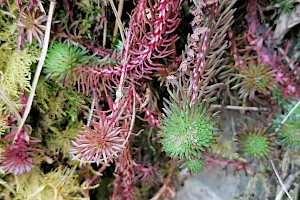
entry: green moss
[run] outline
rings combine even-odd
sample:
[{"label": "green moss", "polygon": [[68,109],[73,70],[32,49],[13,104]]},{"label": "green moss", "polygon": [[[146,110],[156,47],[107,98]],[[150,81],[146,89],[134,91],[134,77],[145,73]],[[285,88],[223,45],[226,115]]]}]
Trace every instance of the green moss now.
[{"label": "green moss", "polygon": [[18,35],[18,31],[15,24],[8,24],[0,31],[0,60],[1,86],[5,92],[10,98],[16,102],[19,98],[20,94],[20,91],[30,91],[31,71],[31,65],[37,62],[39,58],[40,50],[35,46],[27,47],[21,50],[16,48],[16,46]]},{"label": "green moss", "polygon": [[73,158],[69,153],[70,150],[72,146],[71,144],[71,140],[75,140],[79,133],[79,131],[82,131],[83,124],[82,122],[78,122],[69,126],[64,130],[60,131],[58,130],[48,135],[46,142],[49,149],[54,153],[60,152],[64,159],[65,158]]},{"label": "green moss", "polygon": [[77,177],[74,173],[76,169],[64,168],[59,167],[54,171],[50,172],[46,174],[34,170],[30,173],[26,173],[20,176],[16,176],[16,181],[17,187],[15,200],[33,200],[31,199],[40,200],[63,200],[82,199],[80,200],[88,199],[87,197],[83,197],[79,194],[82,193],[83,195],[84,186],[80,186]]}]

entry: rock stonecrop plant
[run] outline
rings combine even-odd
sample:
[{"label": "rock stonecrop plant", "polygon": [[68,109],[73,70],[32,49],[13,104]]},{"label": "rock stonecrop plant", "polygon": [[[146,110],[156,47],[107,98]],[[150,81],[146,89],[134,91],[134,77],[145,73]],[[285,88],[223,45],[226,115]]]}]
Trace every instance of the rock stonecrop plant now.
[{"label": "rock stonecrop plant", "polygon": [[34,37],[38,42],[39,46],[42,47],[43,39],[44,35],[43,32],[44,32],[46,28],[45,23],[47,20],[47,16],[42,13],[38,8],[34,7],[26,7],[24,11],[21,12],[20,20],[17,25],[17,26],[20,30],[20,36],[18,37],[22,37],[22,35],[26,35],[27,42],[32,45],[32,41]]},{"label": "rock stonecrop plant", "polygon": [[271,95],[270,94],[273,89],[274,91],[275,85],[275,71],[271,68],[268,66],[264,64],[259,64],[255,65],[254,63],[250,62],[248,65],[243,68],[239,69],[239,73],[234,75],[238,80],[239,78],[240,83],[232,87],[232,89],[240,88],[239,89],[238,93],[239,93],[241,99],[249,98],[249,99],[253,100],[255,99],[257,94]]},{"label": "rock stonecrop plant", "polygon": [[79,48],[81,47],[75,46],[71,46],[67,44],[61,43],[55,43],[50,46],[50,47],[48,51],[47,57],[45,61],[45,69],[47,73],[48,71],[50,78],[55,78],[60,81],[65,81],[74,79],[74,72],[76,69],[81,67],[88,63],[89,59],[86,55],[88,50],[84,49]]},{"label": "rock stonecrop plant", "polygon": [[[161,120],[161,125],[157,128],[160,128],[159,135],[163,138],[159,141],[162,145],[162,150],[166,152],[170,157],[174,158],[187,159],[187,160],[199,157],[201,157],[201,154],[215,142],[215,138],[217,135],[216,130],[215,123],[212,117],[208,113],[206,109],[206,104],[202,102],[198,101],[191,105],[188,102],[192,101],[186,97],[182,97],[181,103],[177,98],[172,101],[166,100],[167,104],[164,108],[164,115]],[[171,95],[175,96],[176,94]]]},{"label": "rock stonecrop plant", "polygon": [[119,127],[114,127],[113,121],[104,118],[106,117],[104,116],[97,121],[91,121],[91,128],[86,126],[81,134],[76,140],[72,142],[74,147],[70,151],[71,154],[75,155],[74,160],[78,160],[82,163],[88,162],[89,163],[95,163],[98,165],[103,161],[107,164],[112,163],[115,158],[118,158],[118,154],[124,149],[124,145],[125,140],[121,134],[123,130]]},{"label": "rock stonecrop plant", "polygon": [[[196,5],[192,8],[192,12],[195,17],[193,21],[193,33],[190,38],[187,47],[186,58],[182,62],[178,70],[182,74],[181,77],[175,78],[172,83],[172,90],[168,88],[168,92],[172,100],[165,100],[165,116],[161,119],[160,132],[162,148],[170,157],[174,158],[178,157],[183,161],[190,171],[195,172],[201,168],[202,162],[196,160],[201,158],[203,152],[209,148],[214,144],[215,140],[217,128],[215,124],[214,114],[208,111],[211,103],[215,100],[213,97],[216,91],[221,85],[212,83],[213,78],[222,67],[222,61],[221,57],[226,46],[225,35],[226,31],[232,20],[232,15],[234,11],[230,9],[234,2],[230,3],[226,0],[221,3],[217,1],[211,1],[206,4]],[[204,10],[207,15],[202,12]],[[200,15],[203,18],[199,19]]]},{"label": "rock stonecrop plant", "polygon": [[[279,143],[283,146],[281,147],[291,150],[298,151],[300,148],[300,107],[298,106],[291,115],[285,122],[284,124],[280,124],[278,125],[285,117],[281,115],[275,120],[274,124],[276,124],[279,128],[277,136],[278,140],[279,138]],[[287,111],[291,111],[297,104],[293,101],[292,103],[286,106]]]},{"label": "rock stonecrop plant", "polygon": [[20,175],[26,172],[29,173],[32,169],[34,166],[33,157],[35,153],[40,152],[40,150],[35,148],[31,147],[32,143],[36,143],[36,141],[30,141],[29,145],[27,142],[23,140],[25,139],[23,138],[18,138],[14,144],[9,145],[4,148],[3,152],[1,152],[1,157],[0,161],[1,165],[1,169],[8,173],[12,173],[15,175]]},{"label": "rock stonecrop plant", "polygon": [[299,124],[300,118],[298,117],[292,117],[282,125],[280,129],[278,134],[279,140],[283,147],[294,150],[296,151],[300,149],[300,122]]},{"label": "rock stonecrop plant", "polygon": [[266,159],[273,155],[274,155],[274,150],[276,150],[275,141],[275,132],[272,131],[272,127],[267,125],[265,125],[259,122],[258,121],[256,125],[254,122],[250,122],[250,124],[245,125],[244,124],[239,133],[237,133],[236,139],[237,145],[241,154],[248,158],[258,161]]}]

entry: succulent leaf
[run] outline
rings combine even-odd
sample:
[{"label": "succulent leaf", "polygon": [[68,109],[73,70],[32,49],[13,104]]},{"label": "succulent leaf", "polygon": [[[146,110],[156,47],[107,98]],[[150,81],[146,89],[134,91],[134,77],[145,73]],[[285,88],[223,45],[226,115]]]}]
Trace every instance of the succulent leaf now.
[{"label": "succulent leaf", "polygon": [[254,99],[256,94],[270,94],[270,90],[271,92],[274,88],[275,82],[274,76],[275,78],[275,73],[271,68],[266,65],[262,64],[255,65],[254,63],[250,63],[249,65],[244,68],[240,69],[240,73],[236,74],[235,76],[242,80],[241,81],[240,83],[235,85],[232,89],[240,88],[239,90],[240,98],[247,98]]},{"label": "succulent leaf", "polygon": [[206,109],[199,100],[191,106],[183,106],[183,108],[176,103],[171,104],[169,101],[169,106],[165,109],[166,113],[161,120],[162,124],[159,128],[161,129],[159,133],[163,138],[160,142],[162,143],[163,149],[170,157],[174,158],[178,157],[182,159],[190,158],[201,155],[201,153],[211,146],[215,141],[216,131],[215,124],[211,118],[206,114]]},{"label": "succulent leaf", "polygon": [[47,57],[45,61],[45,65],[46,71],[51,74],[50,75],[51,78],[58,77],[58,80],[62,80],[66,78],[70,78],[69,76],[71,75],[74,69],[75,68],[80,67],[88,63],[88,56],[86,56],[87,51],[86,49],[82,49],[77,46],[70,46],[63,43],[55,43],[49,48],[48,52]]},{"label": "succulent leaf", "polygon": [[272,151],[275,150],[275,144],[274,133],[271,128],[270,126],[266,126],[260,123],[256,124],[255,125],[253,121],[252,123],[248,125],[244,125],[243,127],[237,135],[237,139],[236,141],[239,148],[239,150],[247,159],[247,157],[253,160],[259,161],[264,159],[271,155]]},{"label": "succulent leaf", "polygon": [[300,117],[292,117],[282,125],[279,132],[278,136],[282,145],[290,149],[296,150],[300,150]]}]

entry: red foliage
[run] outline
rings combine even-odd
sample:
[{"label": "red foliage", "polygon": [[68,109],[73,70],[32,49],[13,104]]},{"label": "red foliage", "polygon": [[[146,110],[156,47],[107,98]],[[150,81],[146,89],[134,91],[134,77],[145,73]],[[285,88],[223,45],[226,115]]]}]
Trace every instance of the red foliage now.
[{"label": "red foliage", "polygon": [[261,36],[258,34],[258,30],[259,26],[263,26],[259,22],[258,17],[258,13],[259,5],[257,0],[250,0],[248,4],[248,20],[249,28],[247,38],[251,47],[256,53],[259,62],[269,65],[272,69],[276,71],[276,77],[275,79],[279,85],[283,97],[287,99],[291,97],[296,99],[300,99],[300,87],[299,89],[300,81],[300,69],[297,64],[291,66],[291,63],[285,62],[285,58],[287,53],[290,46],[289,41],[286,45],[286,48],[284,54],[277,53],[277,54],[269,50],[277,48],[272,45],[271,39],[272,35],[271,29],[268,29],[265,34],[266,35]]},{"label": "red foliage", "polygon": [[235,172],[242,170],[244,171],[246,175],[248,174],[247,171],[249,171],[254,175],[256,174],[255,170],[251,167],[251,164],[247,162],[243,162],[234,160],[224,160],[211,157],[212,158],[207,158],[206,161],[209,165],[220,165],[224,167],[222,168],[226,171],[229,166],[234,168]]},{"label": "red foliage", "polygon": [[[22,3],[23,5],[23,0],[15,0],[15,2],[20,12],[21,8]],[[11,9],[11,7],[10,0],[2,0],[0,1],[0,5],[4,4],[5,2],[6,1],[6,2]],[[36,5],[36,4],[35,0],[30,0],[30,6],[35,5]]]},{"label": "red foliage", "polygon": [[25,172],[30,172],[34,165],[32,158],[34,152],[40,152],[40,150],[35,148],[31,147],[31,145],[39,141],[36,141],[32,140],[27,143],[25,142],[24,137],[19,137],[15,142],[5,147],[3,152],[2,153],[0,163],[1,163],[1,167],[5,172],[10,173],[14,173],[14,175],[20,175],[24,173]]},{"label": "red foliage", "polygon": [[149,78],[148,75],[155,71],[162,70],[162,65],[153,61],[156,59],[160,59],[165,58],[173,53],[175,51],[171,47],[178,38],[175,34],[172,37],[172,32],[174,32],[180,21],[178,9],[180,1],[176,0],[168,1],[169,0],[155,1],[154,5],[151,1],[141,0],[133,11],[129,25],[129,30],[126,36],[130,38],[130,59],[128,65],[128,70],[133,77],[137,79],[144,78]]}]

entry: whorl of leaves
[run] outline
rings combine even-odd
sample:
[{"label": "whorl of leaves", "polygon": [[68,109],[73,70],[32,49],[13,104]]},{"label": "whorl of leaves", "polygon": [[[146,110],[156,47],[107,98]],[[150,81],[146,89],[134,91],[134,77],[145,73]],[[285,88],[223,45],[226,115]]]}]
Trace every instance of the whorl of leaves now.
[{"label": "whorl of leaves", "polygon": [[248,123],[250,124],[244,124],[241,128],[236,137],[236,140],[239,151],[242,155],[249,159],[259,161],[266,159],[273,155],[276,149],[276,143],[274,135],[275,135],[275,132],[270,125],[267,126],[261,123],[257,122],[258,123],[250,122]]},{"label": "whorl of leaves", "polygon": [[55,43],[49,48],[48,52],[47,57],[45,61],[45,68],[51,78],[58,78],[58,80],[63,80],[67,78],[70,79],[70,78],[75,75],[73,73],[75,69],[81,67],[86,64],[87,64],[88,60],[87,51],[86,49],[81,49],[80,47],[76,46],[72,46],[62,43]]}]

